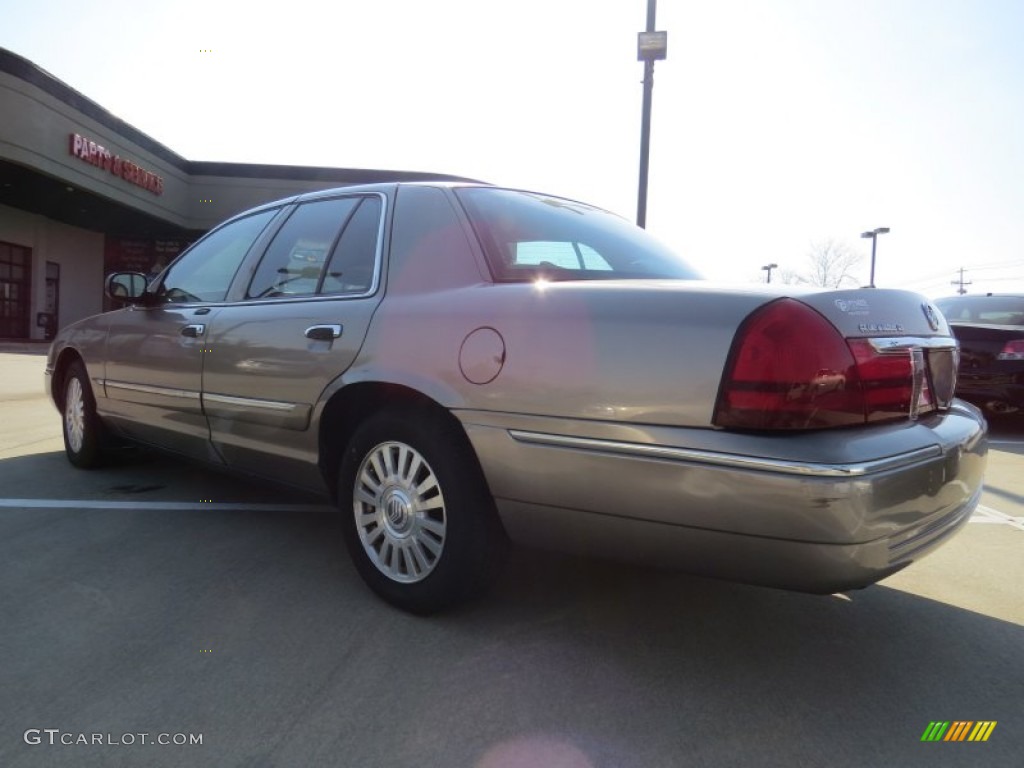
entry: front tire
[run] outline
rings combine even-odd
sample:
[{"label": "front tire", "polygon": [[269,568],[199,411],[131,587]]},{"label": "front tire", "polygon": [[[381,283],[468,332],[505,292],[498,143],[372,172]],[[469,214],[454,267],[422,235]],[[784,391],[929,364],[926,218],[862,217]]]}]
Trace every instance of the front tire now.
[{"label": "front tire", "polygon": [[62,395],[62,410],[63,436],[66,454],[70,462],[75,466],[81,468],[94,468],[102,463],[101,447],[103,436],[103,427],[96,412],[95,401],[85,367],[81,361],[75,361],[69,366],[63,382]]},{"label": "front tire", "polygon": [[362,578],[375,593],[396,607],[418,614],[428,614],[454,606],[485,592],[498,573],[505,549],[505,536],[475,455],[459,425],[446,415],[413,408],[377,413],[357,428],[342,458],[338,495],[347,547]]}]

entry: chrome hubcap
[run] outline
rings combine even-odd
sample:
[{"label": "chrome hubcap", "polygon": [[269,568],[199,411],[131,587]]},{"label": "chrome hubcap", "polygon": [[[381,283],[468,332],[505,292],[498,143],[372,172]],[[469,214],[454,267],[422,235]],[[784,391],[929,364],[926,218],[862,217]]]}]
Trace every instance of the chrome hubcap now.
[{"label": "chrome hubcap", "polygon": [[71,378],[67,385],[65,407],[65,431],[69,445],[73,452],[78,453],[81,449],[83,444],[85,427],[85,407],[81,383],[78,378]]},{"label": "chrome hubcap", "polygon": [[353,503],[356,526],[364,550],[380,572],[398,583],[416,583],[432,573],[442,554],[446,535],[446,517],[444,497],[433,471],[422,455],[410,446],[400,442],[385,442],[373,448],[364,459],[357,472]]}]

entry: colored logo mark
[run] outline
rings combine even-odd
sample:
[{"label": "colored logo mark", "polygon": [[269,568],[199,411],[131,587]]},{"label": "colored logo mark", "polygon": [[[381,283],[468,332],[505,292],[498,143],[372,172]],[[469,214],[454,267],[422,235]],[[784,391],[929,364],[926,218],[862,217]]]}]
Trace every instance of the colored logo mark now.
[{"label": "colored logo mark", "polygon": [[998,721],[931,721],[922,736],[920,741],[959,741],[987,741]]}]

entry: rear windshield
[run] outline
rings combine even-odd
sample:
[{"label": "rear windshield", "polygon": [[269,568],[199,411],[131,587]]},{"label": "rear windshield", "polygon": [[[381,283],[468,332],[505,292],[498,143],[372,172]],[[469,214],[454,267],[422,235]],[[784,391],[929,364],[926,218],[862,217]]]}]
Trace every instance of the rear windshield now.
[{"label": "rear windshield", "polygon": [[971,323],[991,325],[1011,325],[1024,326],[1024,297],[998,296],[966,296],[941,299],[934,302],[950,323]]},{"label": "rear windshield", "polygon": [[634,278],[701,279],[700,275],[682,259],[644,231],[616,215],[585,204],[535,193],[491,188],[458,188],[455,193],[468,214],[496,281],[522,281],[540,278],[551,280],[589,280]]}]

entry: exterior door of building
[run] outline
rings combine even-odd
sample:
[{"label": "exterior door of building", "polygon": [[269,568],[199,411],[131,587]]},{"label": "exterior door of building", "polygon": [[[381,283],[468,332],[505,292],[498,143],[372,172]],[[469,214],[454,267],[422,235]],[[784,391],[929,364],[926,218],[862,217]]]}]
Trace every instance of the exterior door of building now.
[{"label": "exterior door of building", "polygon": [[29,325],[31,294],[31,248],[0,241],[0,338],[19,339],[29,339]]},{"label": "exterior door of building", "polygon": [[43,323],[45,340],[49,341],[54,339],[57,331],[60,327],[59,312],[60,264],[53,262],[47,262],[45,278],[45,301]]}]

